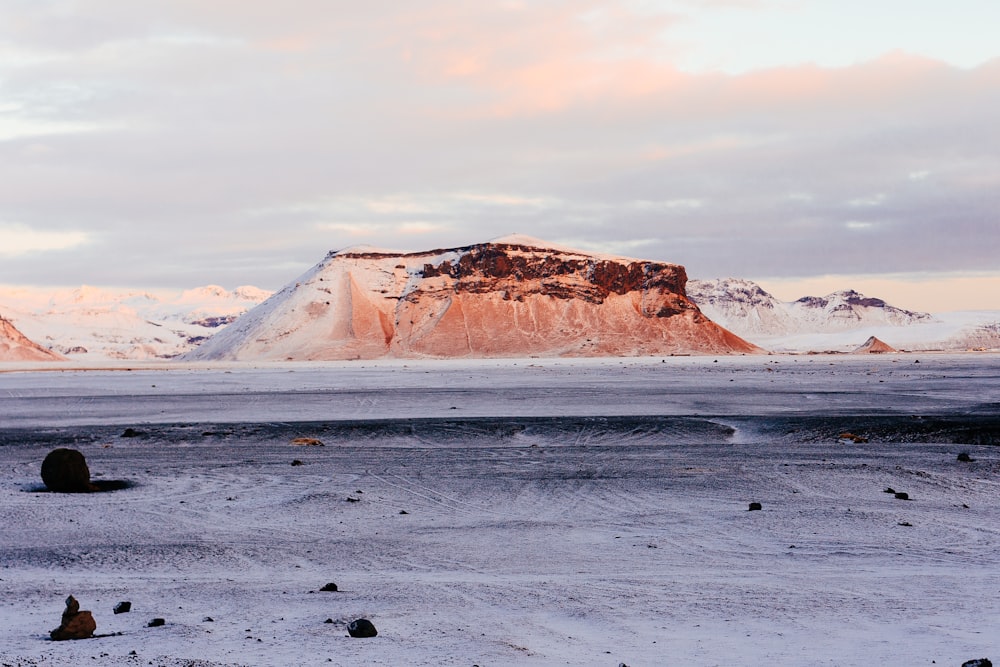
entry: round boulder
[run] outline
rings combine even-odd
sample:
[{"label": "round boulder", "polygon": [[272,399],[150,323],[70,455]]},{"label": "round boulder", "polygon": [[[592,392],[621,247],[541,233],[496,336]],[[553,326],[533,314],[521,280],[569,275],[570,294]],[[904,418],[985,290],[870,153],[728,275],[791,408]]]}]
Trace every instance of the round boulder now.
[{"label": "round boulder", "polygon": [[41,476],[45,485],[51,492],[74,493],[94,491],[96,487],[90,483],[90,473],[84,455],[77,450],[65,448],[59,448],[50,452],[43,461],[41,468]]},{"label": "round boulder", "polygon": [[369,638],[377,636],[377,631],[372,622],[363,618],[350,622],[348,626],[348,632],[351,637],[360,638]]}]

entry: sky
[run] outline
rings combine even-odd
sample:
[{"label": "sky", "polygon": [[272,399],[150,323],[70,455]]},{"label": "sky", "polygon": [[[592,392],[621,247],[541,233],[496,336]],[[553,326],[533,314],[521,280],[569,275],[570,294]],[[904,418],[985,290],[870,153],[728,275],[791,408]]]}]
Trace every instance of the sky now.
[{"label": "sky", "polygon": [[917,310],[1000,309],[1000,3],[990,0],[447,0],[343,2],[336,0],[6,0],[0,6],[0,284],[46,286],[93,285],[183,289],[206,284],[278,289],[334,250],[360,244],[410,251],[467,245],[518,232],[576,248],[684,264],[691,278],[752,278],[785,300],[850,288]]}]

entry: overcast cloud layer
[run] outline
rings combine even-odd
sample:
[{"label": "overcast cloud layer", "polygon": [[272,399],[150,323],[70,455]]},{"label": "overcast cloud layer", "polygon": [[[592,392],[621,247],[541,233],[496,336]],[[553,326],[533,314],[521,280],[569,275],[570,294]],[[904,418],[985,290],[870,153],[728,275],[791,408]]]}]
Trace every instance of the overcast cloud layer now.
[{"label": "overcast cloud layer", "polygon": [[470,244],[516,231],[574,246],[683,263],[692,277],[788,278],[832,274],[906,274],[974,272],[996,277],[1000,252],[1000,44],[988,32],[1000,23],[998,3],[933,2],[836,3],[835,20],[826,1],[764,0],[460,2],[368,2],[229,0],[13,0],[0,7],[0,283],[186,287],[208,283],[278,288],[334,249],[363,242],[407,251]]}]

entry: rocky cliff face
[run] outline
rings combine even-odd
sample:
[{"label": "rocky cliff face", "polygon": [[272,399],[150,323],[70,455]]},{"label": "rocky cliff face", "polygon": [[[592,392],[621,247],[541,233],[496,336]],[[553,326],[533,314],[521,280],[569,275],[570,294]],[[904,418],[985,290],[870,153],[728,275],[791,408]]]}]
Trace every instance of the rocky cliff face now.
[{"label": "rocky cliff face", "polygon": [[187,359],[234,359],[321,360],[392,357],[471,358],[478,357],[648,355],[680,353],[746,353],[760,350],[710,321],[685,295],[686,273],[680,265],[590,254],[553,246],[525,237],[508,237],[493,242],[454,249],[402,254],[362,248],[331,253],[318,265],[189,354]]},{"label": "rocky cliff face", "polygon": [[56,361],[64,359],[60,355],[44,348],[27,338],[9,321],[0,317],[0,361],[10,362],[15,361]]}]

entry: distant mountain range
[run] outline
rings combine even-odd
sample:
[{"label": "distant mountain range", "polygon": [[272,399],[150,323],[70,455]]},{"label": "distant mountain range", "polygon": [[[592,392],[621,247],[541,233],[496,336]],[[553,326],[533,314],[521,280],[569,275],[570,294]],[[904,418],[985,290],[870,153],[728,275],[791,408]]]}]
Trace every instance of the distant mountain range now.
[{"label": "distant mountain range", "polygon": [[1000,349],[1000,312],[930,314],[902,309],[850,290],[783,303],[752,281],[732,278],[688,281],[683,266],[573,250],[517,235],[459,248],[400,254],[363,246],[335,252],[275,294],[250,286],[231,291],[212,285],[171,294],[81,288],[54,292],[0,287],[0,362],[67,358],[81,361],[175,359],[339,359],[388,357],[617,356],[710,353],[852,351],[872,336],[899,350]]},{"label": "distant mountain range", "polygon": [[1000,313],[986,311],[935,315],[898,308],[881,299],[868,297],[853,290],[838,291],[822,297],[808,296],[789,302],[779,300],[750,280],[728,278],[712,280],[692,280],[688,282],[687,294],[714,322],[769,350],[783,352],[829,351],[844,352],[853,350],[867,338],[874,336],[893,343],[898,348],[920,350],[938,349],[951,351],[1000,348]]},{"label": "distant mountain range", "polygon": [[77,289],[48,292],[38,289],[0,289],[0,316],[8,318],[26,336],[41,346],[58,354],[81,361],[170,359],[186,352],[267,298],[271,293],[254,287],[241,287],[229,291],[217,286],[208,286],[171,294],[157,294],[146,292],[121,292],[85,286]]}]

